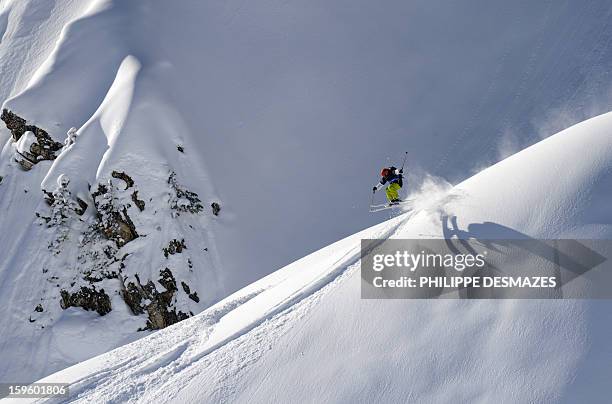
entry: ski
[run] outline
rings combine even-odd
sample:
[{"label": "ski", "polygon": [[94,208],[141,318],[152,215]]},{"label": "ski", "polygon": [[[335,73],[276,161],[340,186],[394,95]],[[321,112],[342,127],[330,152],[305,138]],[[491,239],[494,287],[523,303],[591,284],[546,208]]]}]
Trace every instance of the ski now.
[{"label": "ski", "polygon": [[392,206],[385,205],[387,206],[376,208],[372,208],[368,211],[371,213],[378,212],[386,210],[392,209],[398,206],[399,205],[390,205]]},{"label": "ski", "polygon": [[414,199],[406,199],[398,202],[390,203],[389,202],[382,204],[374,204],[370,205],[371,208],[386,207],[391,207],[395,206],[408,204],[414,202]]},{"label": "ski", "polygon": [[412,200],[405,200],[400,202],[389,204],[389,203],[374,205],[370,205],[370,212],[377,212],[379,211],[391,209],[397,207],[408,205],[414,201]]}]

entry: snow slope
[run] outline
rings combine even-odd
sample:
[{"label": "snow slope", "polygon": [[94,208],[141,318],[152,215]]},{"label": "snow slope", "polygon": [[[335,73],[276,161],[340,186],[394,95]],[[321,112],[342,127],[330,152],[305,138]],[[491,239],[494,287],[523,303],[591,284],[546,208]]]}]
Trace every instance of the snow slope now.
[{"label": "snow slope", "polygon": [[[216,225],[210,204],[217,198],[203,163],[193,151],[193,137],[179,114],[155,84],[164,66],[145,66],[121,44],[129,13],[107,1],[97,1],[64,27],[52,52],[36,71],[23,90],[4,102],[3,108],[35,126],[21,135],[2,126],[3,148],[0,154],[0,221],[2,250],[0,257],[0,380],[33,380],[136,339],[199,312],[221,298],[224,291],[212,229]],[[52,142],[62,145],[51,159],[45,152],[34,153],[39,130],[47,131]],[[96,63],[83,65],[81,61],[96,59]],[[62,5],[74,9],[70,1]],[[33,4],[30,12],[42,6]]]},{"label": "snow slope", "polygon": [[53,50],[64,26],[69,22],[85,13],[94,1],[87,0],[65,0],[59,1],[53,0],[42,2],[34,0],[1,0],[0,5],[0,72],[0,100],[4,100],[18,93],[24,89],[38,68],[49,56]]},{"label": "snow slope", "polygon": [[[385,218],[367,213],[369,190],[381,165],[397,159],[389,150],[409,147],[408,188],[413,188],[425,171],[454,181],[562,127],[610,109],[612,102],[608,73],[612,60],[612,8],[607,0],[584,3],[519,1],[440,3],[389,1],[384,6],[367,1],[226,1],[0,0],[0,103],[46,132],[60,146],[56,160],[42,160],[25,173],[15,161],[32,147],[30,134],[15,143],[5,125],[0,125],[0,353],[0,380],[33,380],[144,335],[145,312],[135,317],[121,301],[122,286],[150,281],[161,292],[160,270],[172,265],[178,291],[170,306],[182,313],[196,313],[234,291],[313,250]],[[92,206],[103,201],[111,216],[125,208],[140,237],[121,247],[91,236]],[[114,310],[104,317],[72,307],[61,311],[59,289],[65,289],[79,303],[78,289],[91,283],[78,274],[100,281],[109,296],[99,311]],[[175,218],[167,205],[186,210],[190,202],[176,196],[176,186],[197,194],[205,210],[197,220],[186,214]],[[71,214],[66,222],[61,219],[66,210],[73,212],[79,199],[90,206],[84,216]],[[184,237],[188,253],[162,255],[163,248],[176,247]],[[46,206],[42,189],[58,197],[55,207]],[[221,216],[212,217],[210,204],[221,202]],[[126,265],[122,281],[113,280],[121,265]],[[112,174],[128,173],[133,186]],[[146,207],[142,213],[131,198],[134,194]],[[112,248],[112,264],[104,260],[105,248]],[[112,192],[94,194],[110,181]],[[199,303],[189,297],[197,289]],[[151,306],[151,299],[142,299],[142,305]]]},{"label": "snow slope", "polygon": [[612,135],[612,112],[578,124],[508,158],[448,190],[434,188],[418,196],[416,209],[332,244],[244,288],[199,315],[140,340],[47,377],[44,382],[69,382],[72,390],[71,402],[478,402],[606,402],[607,381],[612,373],[610,340],[610,301],[570,300],[360,300],[359,253],[360,239],[438,237],[453,233],[471,238],[572,237],[609,239],[612,235]]}]

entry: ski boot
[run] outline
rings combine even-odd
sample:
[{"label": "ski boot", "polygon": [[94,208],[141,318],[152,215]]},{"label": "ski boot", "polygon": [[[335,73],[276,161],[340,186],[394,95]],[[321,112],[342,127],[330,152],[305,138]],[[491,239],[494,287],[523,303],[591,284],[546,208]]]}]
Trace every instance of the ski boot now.
[{"label": "ski boot", "polygon": [[398,198],[395,198],[390,201],[388,205],[391,206],[399,204],[399,203],[403,201],[402,200]]}]

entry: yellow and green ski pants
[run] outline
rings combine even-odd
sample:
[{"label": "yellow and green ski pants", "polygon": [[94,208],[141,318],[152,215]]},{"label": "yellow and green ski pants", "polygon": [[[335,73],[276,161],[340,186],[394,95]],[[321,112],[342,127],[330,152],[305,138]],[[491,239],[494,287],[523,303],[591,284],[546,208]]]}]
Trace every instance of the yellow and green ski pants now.
[{"label": "yellow and green ski pants", "polygon": [[398,193],[401,188],[401,186],[397,183],[392,183],[387,187],[385,192],[386,192],[387,199],[390,201],[397,199],[399,199],[399,195]]}]

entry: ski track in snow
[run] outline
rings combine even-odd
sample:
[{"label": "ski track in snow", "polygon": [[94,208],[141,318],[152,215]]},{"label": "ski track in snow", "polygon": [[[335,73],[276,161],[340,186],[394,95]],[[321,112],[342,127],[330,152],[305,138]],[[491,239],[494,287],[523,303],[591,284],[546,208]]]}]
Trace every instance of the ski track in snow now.
[{"label": "ski track in snow", "polygon": [[147,390],[147,386],[159,384],[197,360],[195,351],[197,346],[210,337],[211,329],[224,315],[258,295],[260,291],[229,302],[201,318],[185,330],[191,337],[175,345],[169,347],[174,341],[168,344],[162,335],[159,339],[164,349],[151,355],[135,356],[117,366],[110,369],[75,382],[71,387],[71,394],[76,394],[74,402],[87,401],[86,397],[82,398],[78,396],[81,391],[92,389],[99,391],[103,398],[105,390],[114,393],[119,384],[123,386],[125,379],[119,380],[113,377],[115,372],[128,373],[128,389],[121,387],[121,393],[119,397],[113,397],[113,400],[124,401],[132,401],[142,396]]}]

